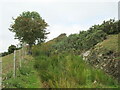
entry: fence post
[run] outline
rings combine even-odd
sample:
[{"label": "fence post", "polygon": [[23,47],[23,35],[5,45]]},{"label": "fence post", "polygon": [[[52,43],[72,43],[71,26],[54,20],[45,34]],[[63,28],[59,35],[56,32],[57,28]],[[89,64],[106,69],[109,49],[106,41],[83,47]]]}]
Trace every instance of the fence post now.
[{"label": "fence post", "polygon": [[2,55],[0,55],[0,90],[2,90]]},{"label": "fence post", "polygon": [[21,48],[19,51],[19,57],[20,69],[21,67]]},{"label": "fence post", "polygon": [[26,57],[26,46],[24,46],[24,54]]},{"label": "fence post", "polygon": [[22,58],[22,62],[23,60],[23,55],[24,51],[22,46],[22,54],[21,52]]},{"label": "fence post", "polygon": [[25,44],[25,55],[27,55],[27,48]]},{"label": "fence post", "polygon": [[16,50],[14,50],[14,63],[13,74],[14,79],[16,75]]}]

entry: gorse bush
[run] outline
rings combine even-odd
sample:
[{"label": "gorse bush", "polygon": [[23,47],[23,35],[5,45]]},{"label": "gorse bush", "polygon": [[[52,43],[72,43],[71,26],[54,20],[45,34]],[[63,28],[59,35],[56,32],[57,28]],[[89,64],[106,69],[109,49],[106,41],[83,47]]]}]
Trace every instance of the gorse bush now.
[{"label": "gorse bush", "polygon": [[77,54],[79,54],[83,51],[84,51],[88,50],[94,46],[98,43],[106,39],[106,36],[107,34],[101,30],[94,30],[94,32],[86,31],[82,31],[78,34],[72,34],[67,38],[65,38],[59,42],[54,44],[54,45],[51,46],[57,50],[57,52],[67,51],[70,52],[70,51],[74,51],[75,52],[73,53],[78,52]]},{"label": "gorse bush", "polygon": [[94,25],[88,29],[90,30],[88,31],[92,31],[91,32],[95,30],[101,30],[105,32],[105,33],[109,35],[112,34],[116,34],[120,33],[120,31],[118,29],[120,25],[119,26],[120,20],[115,21],[115,19],[111,19],[107,21],[103,21],[103,23],[102,24]]},{"label": "gorse bush", "polygon": [[101,25],[97,24],[99,25],[94,25],[91,27],[86,31],[80,31],[80,33],[78,34],[72,34],[68,36],[70,37],[66,37],[62,38],[61,42],[59,39],[59,42],[54,44],[52,47],[56,50],[58,51],[56,52],[61,52],[65,50],[69,52],[74,51],[78,53],[76,54],[82,53],[80,52],[88,50],[93,47],[98,43],[106,39],[106,36],[112,34],[117,34],[119,33],[118,29],[118,25],[120,21],[116,21],[113,19],[111,19],[107,21],[104,21]]}]

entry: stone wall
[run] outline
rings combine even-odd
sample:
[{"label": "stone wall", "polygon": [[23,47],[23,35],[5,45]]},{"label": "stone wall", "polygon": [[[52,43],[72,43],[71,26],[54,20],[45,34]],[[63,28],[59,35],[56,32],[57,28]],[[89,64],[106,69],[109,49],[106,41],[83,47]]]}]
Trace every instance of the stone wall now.
[{"label": "stone wall", "polygon": [[115,78],[120,82],[120,71],[119,73],[120,69],[120,58],[118,57],[118,53],[115,53],[111,51],[104,52],[104,53],[98,49],[93,49],[89,51],[88,51],[83,54],[82,53],[83,59],[96,68],[102,69],[103,70],[110,75],[111,75]]}]

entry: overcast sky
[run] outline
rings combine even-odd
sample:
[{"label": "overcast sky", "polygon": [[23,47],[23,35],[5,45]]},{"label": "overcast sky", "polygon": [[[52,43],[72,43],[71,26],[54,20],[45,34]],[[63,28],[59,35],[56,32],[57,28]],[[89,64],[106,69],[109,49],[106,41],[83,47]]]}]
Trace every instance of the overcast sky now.
[{"label": "overcast sky", "polygon": [[7,0],[0,0],[0,52],[7,51],[9,45],[10,46],[12,44],[16,45],[18,42],[19,41],[14,39],[14,34],[7,29],[9,28],[12,21],[12,17],[16,18],[20,14],[24,11],[37,11],[41,16],[49,25],[48,30],[51,32],[49,33],[47,41],[56,37],[60,34],[63,33],[67,33],[67,35],[74,33],[79,33],[80,30],[87,30],[91,25],[102,23],[103,20],[107,20],[115,18],[117,21],[118,15],[118,0],[98,0],[100,1],[94,0]]}]

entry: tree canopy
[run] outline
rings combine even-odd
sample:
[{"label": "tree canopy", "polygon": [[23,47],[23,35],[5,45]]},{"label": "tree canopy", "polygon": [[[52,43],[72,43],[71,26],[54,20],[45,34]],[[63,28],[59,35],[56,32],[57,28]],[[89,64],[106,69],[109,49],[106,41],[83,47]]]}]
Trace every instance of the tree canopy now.
[{"label": "tree canopy", "polygon": [[31,46],[37,42],[40,43],[44,41],[47,37],[45,36],[49,33],[46,31],[48,25],[45,21],[39,14],[39,13],[32,11],[34,12],[32,12],[26,11],[28,12],[24,12],[21,14],[15,19],[13,17],[13,22],[14,20],[13,25],[12,23],[9,30],[15,33],[15,39],[19,39],[20,42],[24,42],[28,44],[30,45],[28,46]]},{"label": "tree canopy", "polygon": [[18,50],[17,49],[15,45],[12,45],[8,47],[8,53],[10,54],[14,52],[14,50]]}]

